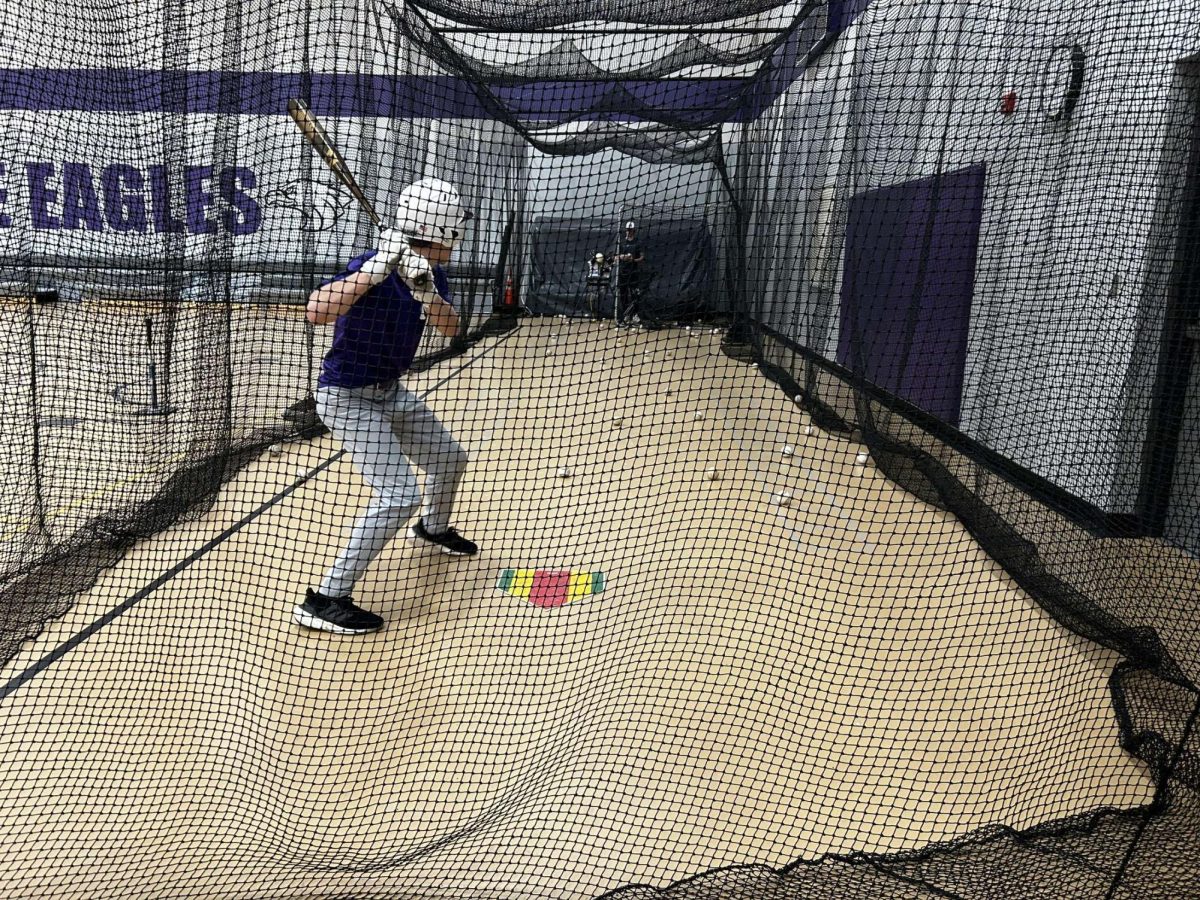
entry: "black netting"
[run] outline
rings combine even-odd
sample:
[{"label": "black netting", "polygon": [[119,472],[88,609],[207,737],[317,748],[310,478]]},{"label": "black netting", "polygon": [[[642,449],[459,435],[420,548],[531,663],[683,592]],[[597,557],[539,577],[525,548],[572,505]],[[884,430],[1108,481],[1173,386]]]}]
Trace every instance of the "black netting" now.
[{"label": "black netting", "polygon": [[[551,34],[534,44],[530,51],[515,47],[513,55],[521,54],[518,59],[493,61],[488,53],[495,41],[495,37],[468,30],[458,41],[445,35],[446,27],[463,26],[462,22],[443,20],[439,29],[416,5],[407,3],[388,6],[388,13],[404,37],[445,67],[453,69],[467,68],[491,85],[516,84],[557,79],[598,81],[651,80],[669,76],[686,69],[703,66],[735,66],[762,61],[779,47],[788,32],[776,29],[745,29],[733,36],[715,29],[710,35],[709,42],[693,33],[673,34],[672,46],[662,54],[642,62],[619,52],[586,52],[595,39],[607,36],[605,23],[596,23],[590,32],[583,28],[581,39]],[[519,28],[519,22],[508,27]]]},{"label": "black netting", "polygon": [[526,128],[523,133],[531,146],[543,153],[551,155],[588,155],[609,149],[616,149],[629,156],[649,162],[668,164],[721,164],[721,133],[719,129],[697,132],[679,131],[652,124],[648,127],[609,123],[588,122],[578,125],[573,124],[538,129]]},{"label": "black netting", "polygon": [[480,3],[476,4],[423,2],[421,6],[446,19],[477,27],[504,32],[541,30],[577,23],[625,22],[646,25],[675,26],[684,29],[711,22],[729,22],[739,19],[771,25],[778,21],[783,4],[769,0],[722,4],[719,8],[703,9],[692,3],[677,2],[648,4],[637,0],[619,0],[607,3],[573,3],[556,4],[552,10],[540,2],[506,4]]},{"label": "black netting", "polygon": [[[0,12],[0,428],[1,896],[37,898],[797,900],[819,898],[1198,898],[1200,492],[1200,6],[1195,3],[632,2],[562,3],[165,0],[126,5],[71,1]],[[293,122],[299,100],[323,126],[382,219],[382,230]]]}]

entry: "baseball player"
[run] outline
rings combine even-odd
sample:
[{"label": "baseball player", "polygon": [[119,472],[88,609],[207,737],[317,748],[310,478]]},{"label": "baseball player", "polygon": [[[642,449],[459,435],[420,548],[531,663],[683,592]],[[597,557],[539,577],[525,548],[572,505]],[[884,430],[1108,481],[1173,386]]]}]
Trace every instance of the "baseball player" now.
[{"label": "baseball player", "polygon": [[[323,362],[316,393],[317,413],[344,446],[373,492],[371,503],[352,528],[347,542],[316,589],[308,589],[304,602],[294,608],[293,618],[301,626],[344,634],[361,634],[381,629],[383,618],[354,604],[350,593],[375,558],[409,519],[421,513],[409,532],[410,539],[456,555],[474,555],[479,548],[449,525],[455,492],[469,460],[467,454],[420,399],[399,380],[412,363],[427,321],[450,338],[457,334],[461,323],[452,304],[445,267],[470,218],[452,184],[426,177],[400,192],[394,227],[381,232],[378,249],[353,258],[345,271],[310,293],[306,317],[315,325],[336,324],[332,345]],[[410,466],[410,461],[427,472],[423,492]]]},{"label": "baseball player", "polygon": [[617,321],[619,325],[632,324],[636,323],[641,289],[641,270],[644,258],[640,242],[637,237],[636,222],[628,221],[625,225],[624,237],[618,239],[616,258],[619,264],[618,280],[619,306],[617,313]]}]

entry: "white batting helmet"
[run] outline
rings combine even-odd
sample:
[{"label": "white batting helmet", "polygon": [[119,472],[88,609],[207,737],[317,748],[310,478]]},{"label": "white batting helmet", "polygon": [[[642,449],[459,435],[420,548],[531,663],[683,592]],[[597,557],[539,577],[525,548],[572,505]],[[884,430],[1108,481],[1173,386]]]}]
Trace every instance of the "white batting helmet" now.
[{"label": "white batting helmet", "polygon": [[625,230],[635,230],[636,226],[635,222],[631,221],[627,221],[625,224]]},{"label": "white batting helmet", "polygon": [[394,227],[411,239],[429,241],[452,249],[464,236],[467,222],[472,218],[472,214],[464,209],[457,189],[447,182],[434,178],[424,178],[403,189],[399,194]]}]

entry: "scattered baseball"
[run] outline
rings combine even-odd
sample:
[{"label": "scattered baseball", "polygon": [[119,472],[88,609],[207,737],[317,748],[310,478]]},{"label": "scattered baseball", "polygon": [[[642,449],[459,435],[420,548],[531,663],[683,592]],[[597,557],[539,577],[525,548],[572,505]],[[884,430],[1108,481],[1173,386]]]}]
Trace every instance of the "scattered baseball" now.
[{"label": "scattered baseball", "polygon": [[560,467],[557,471],[557,476],[561,478],[568,478],[572,476],[572,470],[567,467]]},{"label": "scattered baseball", "polygon": [[622,417],[616,417],[612,419],[612,425],[615,427],[620,427],[623,425],[624,421]]},{"label": "scattered baseball", "polygon": [[807,436],[811,436],[813,433],[813,426],[809,425],[804,426],[804,434]]},{"label": "scattered baseball", "polygon": [[772,505],[783,507],[789,506],[793,495],[789,492],[785,491],[773,494],[770,501]]},{"label": "scattered baseball", "polygon": [[856,463],[859,465],[863,465],[867,463],[869,457],[866,452],[859,452],[856,457]]},{"label": "scattered baseball", "polygon": [[782,454],[786,457],[792,457],[795,453],[795,448],[791,445],[784,445],[782,450]]},{"label": "scattered baseball", "polygon": [[697,412],[693,415],[695,420],[702,420],[705,418],[705,414],[702,412]]},{"label": "scattered baseball", "polygon": [[708,481],[716,481],[720,480],[721,476],[719,469],[715,468],[709,468],[705,470],[705,476]]},{"label": "scattered baseball", "polygon": [[276,457],[281,455],[284,451],[283,445],[280,443],[276,443],[269,446],[269,451],[270,455]]}]

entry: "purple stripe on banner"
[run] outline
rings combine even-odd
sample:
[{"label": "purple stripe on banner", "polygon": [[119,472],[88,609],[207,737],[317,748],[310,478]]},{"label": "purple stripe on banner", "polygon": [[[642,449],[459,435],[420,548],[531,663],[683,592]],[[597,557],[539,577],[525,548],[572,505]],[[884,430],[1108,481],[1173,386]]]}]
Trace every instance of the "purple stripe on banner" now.
[{"label": "purple stripe on banner", "polygon": [[[0,69],[0,107],[9,109],[132,112],[237,113],[265,115],[285,114],[288,98],[301,96],[305,78],[299,73],[191,71],[178,72],[129,69]],[[308,77],[310,104],[317,113],[357,116],[378,115],[440,116],[459,115],[466,117],[482,115],[477,99],[466,84],[454,77],[396,78],[372,75],[340,74],[313,74]]]},{"label": "purple stripe on banner", "polygon": [[[126,112],[232,113],[258,115],[284,115],[288,98],[303,97],[304,76],[299,73],[193,71],[175,72],[111,68],[107,69],[0,69],[0,109]],[[488,88],[509,111],[523,118],[556,122],[584,116],[623,119],[655,118],[656,111],[687,125],[701,126],[743,117],[750,111],[744,101],[752,80],[731,78],[603,82],[537,82]],[[309,104],[318,115],[339,117],[492,118],[468,81],[450,76],[398,76],[315,73],[307,77]]]}]

